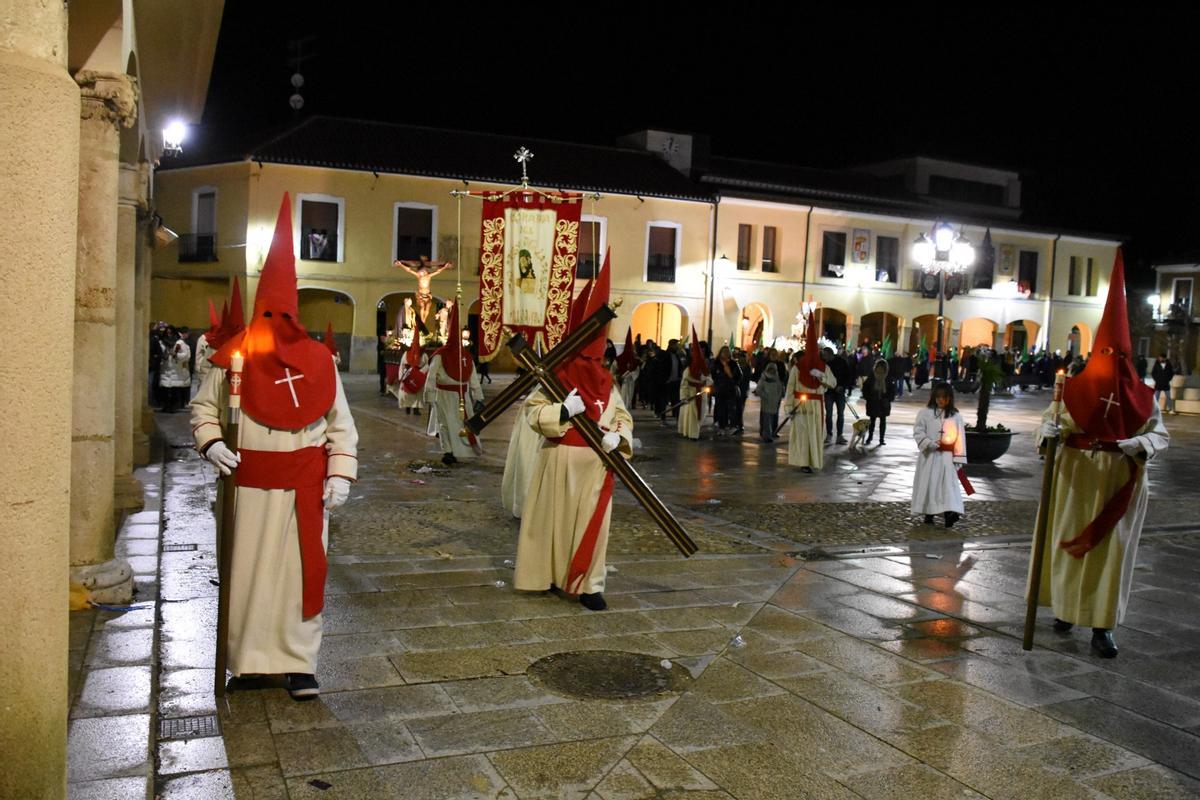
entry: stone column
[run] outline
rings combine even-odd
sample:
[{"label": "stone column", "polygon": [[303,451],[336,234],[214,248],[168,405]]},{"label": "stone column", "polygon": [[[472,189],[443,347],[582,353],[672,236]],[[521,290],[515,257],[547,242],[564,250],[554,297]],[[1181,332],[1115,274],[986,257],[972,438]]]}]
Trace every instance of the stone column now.
[{"label": "stone column", "polygon": [[[136,243],[136,280],[135,305],[137,312],[137,324],[135,333],[136,355],[136,372],[138,379],[138,421],[135,427],[135,464],[148,463],[150,456],[150,439],[155,429],[154,413],[149,404],[149,341],[148,334],[151,321],[151,293],[153,249],[152,244],[156,218],[148,207],[139,217],[138,237]],[[149,165],[143,162],[140,166],[146,181],[149,175]]]},{"label": "stone column", "polygon": [[71,479],[71,578],[88,587],[99,602],[122,603],[132,600],[132,571],[126,561],[113,559],[115,530],[114,501],[116,390],[116,330],[118,195],[118,127],[132,125],[136,112],[136,94],[132,83],[126,75],[86,70],[75,76],[81,91],[75,309]]},{"label": "stone column", "polygon": [[[133,477],[135,413],[140,414],[140,408],[136,405],[137,377],[136,318],[136,272],[138,224],[138,212],[142,202],[140,172],[136,165],[121,164],[119,170],[117,222],[116,291],[115,325],[116,343],[114,446],[114,500],[118,509],[139,509],[143,501],[142,485]],[[140,430],[140,417],[135,427]]]},{"label": "stone column", "polygon": [[67,12],[64,4],[29,0],[9,0],[0,16],[0,205],[5,228],[0,240],[0,417],[5,420],[4,446],[10,457],[0,461],[0,516],[4,524],[4,562],[0,574],[0,595],[21,608],[9,618],[0,647],[0,671],[6,687],[0,700],[0,748],[6,767],[0,770],[0,797],[65,798],[66,784],[68,607],[66,602],[69,535],[73,286],[75,269],[80,93],[66,70]]}]

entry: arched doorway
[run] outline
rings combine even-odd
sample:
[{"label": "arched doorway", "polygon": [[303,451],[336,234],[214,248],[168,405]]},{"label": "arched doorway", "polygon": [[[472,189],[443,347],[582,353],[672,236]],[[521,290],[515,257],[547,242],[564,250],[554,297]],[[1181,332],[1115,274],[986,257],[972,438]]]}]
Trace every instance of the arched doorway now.
[{"label": "arched doorway", "polygon": [[1041,327],[1038,323],[1031,320],[1014,320],[1006,325],[1003,344],[1007,348],[1015,348],[1018,352],[1025,353],[1035,347]]},{"label": "arched doorway", "polygon": [[332,325],[335,341],[341,357],[340,371],[349,371],[351,363],[355,308],[354,300],[348,293],[322,288],[304,287],[298,289],[298,304],[301,323],[314,338],[322,339],[328,326]]},{"label": "arched doorway", "polygon": [[991,348],[995,346],[995,341],[998,324],[990,319],[979,317],[964,319],[960,325],[959,340],[958,344],[960,350],[967,348],[986,347]]},{"label": "arched doorway", "polygon": [[[927,314],[914,318],[908,345],[908,353],[914,354],[923,346],[928,353],[933,353],[937,340],[937,314]],[[952,321],[948,318],[943,318],[942,331],[943,349],[949,349],[950,335]]]},{"label": "arched doorway", "polygon": [[873,312],[862,316],[857,337],[857,346],[873,346],[878,345],[882,347],[884,342],[890,337],[895,347],[899,346],[898,342],[900,319],[897,315],[886,312]]},{"label": "arched doorway", "polygon": [[640,336],[643,344],[651,340],[664,347],[672,339],[685,339],[689,334],[689,320],[686,310],[681,306],[671,303],[650,301],[640,304],[634,310],[631,321],[631,326],[634,337]]},{"label": "arched doorway", "polygon": [[815,310],[815,316],[818,328],[818,337],[827,339],[836,344],[847,343],[847,333],[848,317],[846,313],[838,309],[821,306]]},{"label": "arched doorway", "polygon": [[744,306],[740,316],[740,330],[738,340],[740,348],[750,353],[760,341],[766,342],[771,340],[772,334],[769,309],[763,304],[755,302]]},{"label": "arched doorway", "polygon": [[1068,345],[1067,349],[1071,356],[1080,356],[1086,358],[1090,353],[1092,341],[1092,333],[1090,327],[1086,324],[1082,322],[1076,322],[1072,327],[1068,339]]}]

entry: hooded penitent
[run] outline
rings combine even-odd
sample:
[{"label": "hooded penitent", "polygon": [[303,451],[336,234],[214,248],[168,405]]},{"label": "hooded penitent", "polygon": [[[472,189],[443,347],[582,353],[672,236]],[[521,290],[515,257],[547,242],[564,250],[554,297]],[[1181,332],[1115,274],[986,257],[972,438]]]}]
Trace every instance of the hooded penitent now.
[{"label": "hooded penitent", "polygon": [[810,313],[807,318],[805,338],[805,349],[798,365],[798,378],[801,385],[809,389],[817,389],[821,384],[821,380],[811,374],[813,369],[819,370],[824,373],[826,366],[820,355],[818,340],[817,326],[812,314]]},{"label": "hooded penitent", "polygon": [[270,249],[259,280],[251,322],[245,330],[226,341],[210,361],[217,366],[228,370],[233,351],[240,350],[244,358],[242,406],[245,413],[265,427],[297,431],[325,415],[333,404],[336,392],[335,365],[326,347],[309,336],[299,321],[298,302],[289,197],[285,193],[280,209]]},{"label": "hooded penitent", "polygon": [[213,336],[215,336],[221,322],[221,318],[217,314],[213,301],[209,298],[208,307],[210,325],[205,334],[206,341],[211,342]]},{"label": "hooded penitent", "polygon": [[404,368],[401,383],[404,392],[411,395],[416,395],[421,393],[425,385],[427,374],[421,371],[420,366],[421,353],[420,336],[414,333],[411,344],[404,356]]},{"label": "hooded penitent", "polygon": [[[1125,295],[1123,256],[1118,248],[1104,311],[1087,365],[1081,373],[1066,380],[1062,398],[1072,419],[1083,432],[1070,435],[1065,442],[1069,446],[1117,451],[1116,442],[1136,436],[1152,415],[1154,404],[1153,390],[1138,379],[1133,359]],[[1126,456],[1130,469],[1130,478],[1106,503],[1098,516],[1073,538],[1060,544],[1072,555],[1080,558],[1107,536],[1127,512],[1141,467],[1136,459]]]},{"label": "hooded penitent", "polygon": [[[573,356],[555,370],[556,375],[567,390],[576,389],[585,404],[585,413],[594,420],[599,420],[602,408],[608,405],[612,383],[612,373],[603,366],[603,356],[606,342],[607,326],[599,331]],[[610,289],[610,273],[609,256],[607,252],[600,272],[574,302],[570,314],[572,328],[576,327],[608,302]]]},{"label": "hooded penitent", "polygon": [[339,354],[338,348],[335,340],[331,322],[327,322],[327,328],[323,340],[325,346],[333,357],[337,358]]},{"label": "hooded penitent", "polygon": [[455,302],[451,308],[447,328],[447,333],[449,340],[445,345],[435,352],[435,356],[441,356],[443,371],[453,380],[460,383],[465,383],[470,380],[473,370],[473,361],[468,347],[463,344],[459,313],[459,303]]},{"label": "hooded penitent", "polygon": [[622,351],[617,358],[617,370],[619,375],[624,375],[635,367],[637,361],[637,357],[632,335],[631,328],[627,328],[627,334],[624,347]]},{"label": "hooded penitent", "polygon": [[[693,380],[698,380],[710,374],[708,363],[701,348],[694,326],[692,326],[691,330],[689,371]],[[694,399],[697,415],[702,415],[704,400],[703,391],[699,389],[695,392]]]},{"label": "hooded penitent", "polygon": [[234,277],[231,298],[227,305],[223,307],[221,320],[216,332],[213,336],[208,337],[208,345],[214,350],[218,350],[228,341],[239,334],[245,329],[244,316],[240,287],[240,281]]}]

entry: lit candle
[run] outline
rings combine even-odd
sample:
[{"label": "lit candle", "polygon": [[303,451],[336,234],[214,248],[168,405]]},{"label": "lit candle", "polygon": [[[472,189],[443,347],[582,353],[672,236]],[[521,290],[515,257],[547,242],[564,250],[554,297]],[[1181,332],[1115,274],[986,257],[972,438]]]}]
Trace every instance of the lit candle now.
[{"label": "lit candle", "polygon": [[240,409],[241,400],[242,373],[244,365],[244,358],[239,351],[235,351],[230,360],[229,391],[229,405],[230,409]]},{"label": "lit candle", "polygon": [[1053,400],[1052,404],[1055,424],[1058,424],[1061,414],[1063,394],[1066,376],[1065,371],[1060,369],[1056,374],[1053,395]]}]

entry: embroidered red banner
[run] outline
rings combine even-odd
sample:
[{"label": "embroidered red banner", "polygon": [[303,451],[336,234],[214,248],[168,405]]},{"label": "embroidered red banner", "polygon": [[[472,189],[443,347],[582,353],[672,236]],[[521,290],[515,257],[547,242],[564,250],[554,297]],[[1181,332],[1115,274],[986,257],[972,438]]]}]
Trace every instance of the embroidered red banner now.
[{"label": "embroidered red banner", "polygon": [[530,345],[540,341],[544,350],[554,347],[566,335],[577,260],[582,196],[574,193],[517,191],[507,194],[484,194],[480,257],[480,336],[478,357],[481,362],[492,360],[506,342],[505,328],[512,333],[522,333]]}]

